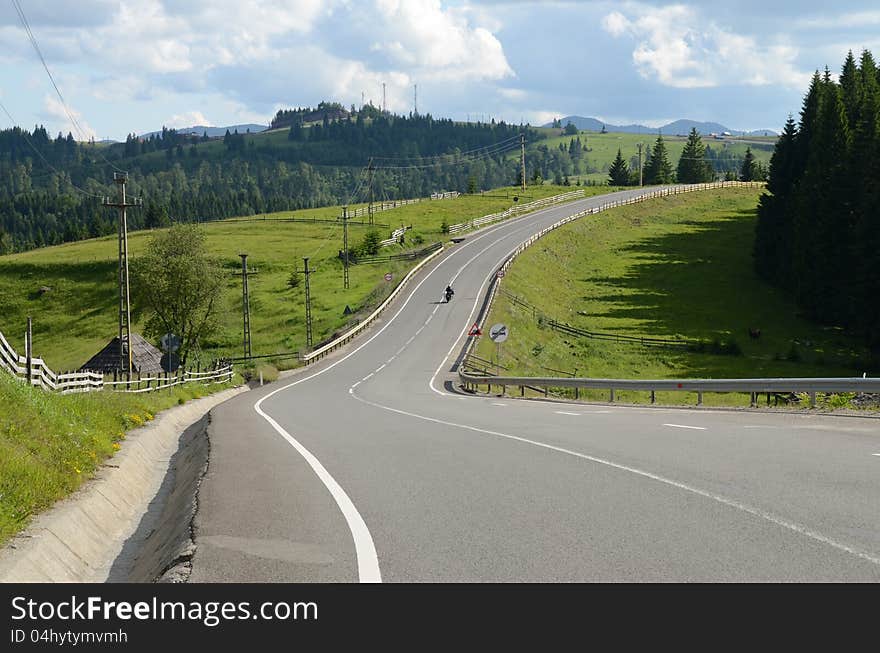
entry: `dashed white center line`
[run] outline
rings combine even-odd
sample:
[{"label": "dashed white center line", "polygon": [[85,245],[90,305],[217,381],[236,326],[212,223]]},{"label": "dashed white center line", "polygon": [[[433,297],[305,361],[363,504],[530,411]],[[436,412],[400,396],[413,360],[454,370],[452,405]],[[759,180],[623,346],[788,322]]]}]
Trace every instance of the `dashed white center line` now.
[{"label": "dashed white center line", "polygon": [[880,453],[872,453],[874,454],[870,454],[873,456],[880,457]]},{"label": "dashed white center line", "polygon": [[560,411],[553,411],[557,414],[565,415],[578,416],[581,414],[576,412]]},{"label": "dashed white center line", "polygon": [[662,425],[664,426],[678,428],[698,430],[706,430],[706,427],[692,426],[666,423]]},{"label": "dashed white center line", "polygon": [[507,406],[507,404],[503,403],[496,402],[492,402],[491,406],[492,405],[497,406]]},{"label": "dashed white center line", "polygon": [[376,369],[374,373],[377,373],[386,367],[386,364],[382,364],[381,366]]},{"label": "dashed white center line", "polygon": [[365,381],[374,376],[375,372],[371,372],[371,373],[364,377],[361,381]]}]

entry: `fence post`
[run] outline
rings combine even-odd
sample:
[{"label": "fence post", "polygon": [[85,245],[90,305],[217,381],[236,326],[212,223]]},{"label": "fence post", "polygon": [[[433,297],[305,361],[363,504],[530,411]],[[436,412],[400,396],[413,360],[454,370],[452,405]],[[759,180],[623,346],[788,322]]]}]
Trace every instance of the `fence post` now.
[{"label": "fence post", "polygon": [[33,354],[32,349],[32,319],[29,315],[27,318],[27,323],[25,344],[26,356],[26,372],[27,384],[31,387],[33,374],[32,365],[32,358]]}]

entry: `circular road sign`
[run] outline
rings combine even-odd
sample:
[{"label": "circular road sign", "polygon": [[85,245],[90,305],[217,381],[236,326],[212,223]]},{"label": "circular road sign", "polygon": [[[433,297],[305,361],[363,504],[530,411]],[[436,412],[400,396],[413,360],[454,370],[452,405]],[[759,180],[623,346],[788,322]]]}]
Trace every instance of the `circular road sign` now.
[{"label": "circular road sign", "polygon": [[391,281],[393,278],[393,274],[389,272],[384,275],[384,280],[387,281]]},{"label": "circular road sign", "polygon": [[496,343],[500,343],[506,341],[509,334],[508,328],[505,324],[499,323],[494,325],[490,328],[489,335],[491,340]]},{"label": "circular road sign", "polygon": [[497,278],[500,279],[504,277],[505,275],[505,273],[503,269],[499,269],[496,274]]}]

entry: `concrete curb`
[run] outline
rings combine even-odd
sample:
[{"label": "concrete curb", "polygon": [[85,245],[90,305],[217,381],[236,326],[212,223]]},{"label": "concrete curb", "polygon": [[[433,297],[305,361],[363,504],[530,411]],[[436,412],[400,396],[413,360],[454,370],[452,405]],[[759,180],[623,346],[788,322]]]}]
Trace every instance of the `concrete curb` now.
[{"label": "concrete curb", "polygon": [[113,565],[126,543],[136,532],[153,499],[159,491],[184,431],[201,420],[213,407],[238,394],[247,391],[248,387],[236,387],[161,412],[152,422],[128,433],[120,451],[98,470],[95,476],[77,491],[37,517],[27,529],[13,538],[0,552],[0,583],[52,582],[105,582]]}]

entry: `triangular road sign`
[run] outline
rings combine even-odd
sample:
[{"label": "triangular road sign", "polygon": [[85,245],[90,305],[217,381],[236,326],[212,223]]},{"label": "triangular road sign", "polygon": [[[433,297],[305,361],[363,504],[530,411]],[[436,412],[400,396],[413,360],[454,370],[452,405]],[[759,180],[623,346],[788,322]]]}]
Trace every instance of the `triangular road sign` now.
[{"label": "triangular road sign", "polygon": [[483,334],[482,333],[477,323],[475,322],[470,331],[468,334],[470,336],[480,336]]}]

